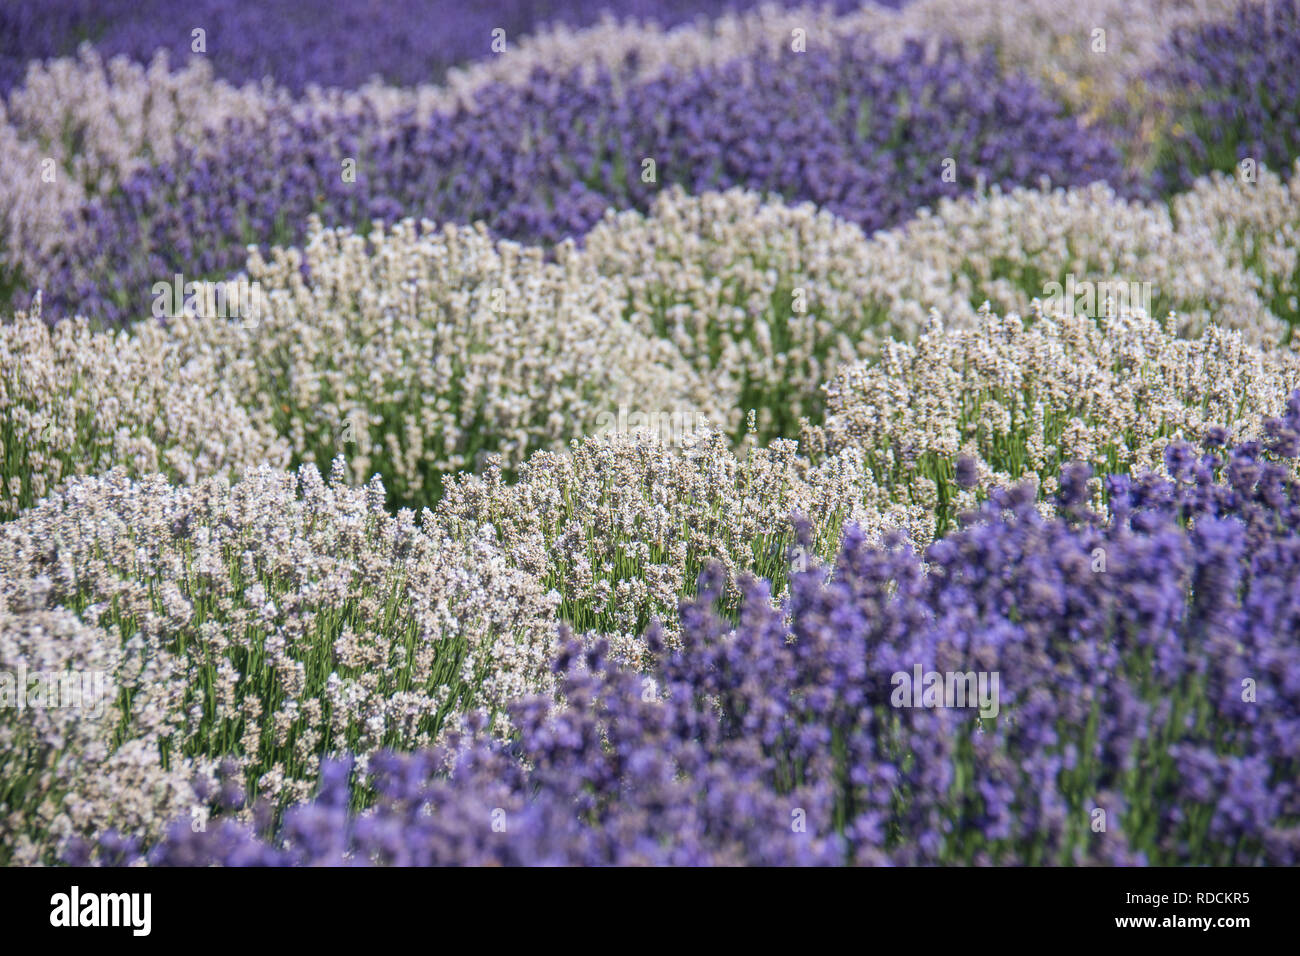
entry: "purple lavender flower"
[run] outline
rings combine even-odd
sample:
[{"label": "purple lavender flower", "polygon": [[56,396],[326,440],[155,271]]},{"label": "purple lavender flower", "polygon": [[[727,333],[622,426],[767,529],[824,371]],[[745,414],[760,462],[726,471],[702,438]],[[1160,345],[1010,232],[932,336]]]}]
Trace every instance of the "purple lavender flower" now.
[{"label": "purple lavender flower", "polygon": [[955,464],[955,480],[958,485],[963,488],[973,487],[977,484],[978,478],[975,459],[967,455],[957,457]]},{"label": "purple lavender flower", "polygon": [[1156,185],[1169,193],[1187,189],[1195,178],[1211,170],[1234,171],[1244,159],[1287,176],[1300,149],[1300,76],[1293,65],[1300,59],[1300,5],[1294,0],[1251,1],[1242,3],[1232,19],[1177,31],[1168,42],[1168,56],[1149,78],[1167,114],[1165,125],[1170,131],[1159,149],[1154,174]]}]

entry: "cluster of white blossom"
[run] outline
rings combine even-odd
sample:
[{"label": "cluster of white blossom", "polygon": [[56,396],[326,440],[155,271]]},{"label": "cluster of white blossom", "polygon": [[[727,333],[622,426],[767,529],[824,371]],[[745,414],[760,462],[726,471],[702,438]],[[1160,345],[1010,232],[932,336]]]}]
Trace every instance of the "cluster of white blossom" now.
[{"label": "cluster of white blossom", "polygon": [[363,237],[347,230],[323,230],[315,220],[305,249],[274,249],[268,259],[254,253],[248,264],[248,280],[259,288],[257,313],[242,321],[215,319],[181,325],[174,331],[180,353],[216,363],[252,409],[268,409],[299,460],[325,462],[342,453],[358,479],[379,472],[398,503],[422,504],[438,497],[441,476],[480,466],[484,454],[499,454],[510,468],[536,448],[561,447],[625,405],[646,410],[685,409],[715,421],[735,422],[740,413],[714,394],[669,342],[640,333],[623,319],[617,284],[581,269],[577,261],[547,262],[541,249],[492,239],[483,226],[462,227],[407,220]]},{"label": "cluster of white blossom", "polygon": [[495,713],[514,696],[549,689],[556,636],[556,601],[533,577],[511,566],[489,535],[466,525],[457,541],[438,533],[427,511],[419,526],[412,511],[387,512],[379,480],[357,489],[343,483],[341,462],[327,484],[311,465],[294,474],[261,467],[233,486],[222,477],[174,487],[157,475],[136,482],[118,469],[101,477],[79,478],[0,528],[0,583],[7,612],[0,668],[103,670],[118,692],[101,727],[68,726],[44,707],[4,711],[4,736],[15,741],[40,740],[50,750],[23,790],[23,804],[54,841],[111,827],[140,836],[169,818],[143,809],[167,796],[171,807],[189,792],[176,773],[210,772],[212,760],[232,757],[244,779],[272,801],[300,800],[311,794],[323,755],[427,745],[469,709]]},{"label": "cluster of white blossom", "polygon": [[644,334],[668,339],[733,408],[757,407],[760,434],[794,436],[798,417],[818,418],[820,386],[846,364],[876,356],[890,339],[915,339],[935,310],[952,326],[975,326],[981,306],[1028,316],[1038,299],[1045,311],[1099,317],[1110,311],[1176,312],[1179,332],[1195,335],[1212,324],[1235,330],[1263,347],[1290,339],[1295,309],[1285,304],[1296,292],[1296,231],[1300,226],[1300,187],[1288,186],[1265,169],[1256,184],[1224,176],[1205,180],[1173,206],[1123,200],[1104,184],[1066,190],[998,189],[960,200],[945,200],[900,227],[867,237],[857,227],[809,204],[790,205],[740,189],[691,196],[676,188],[664,191],[648,214],[613,210],[587,235],[581,254],[592,271],[620,283],[626,319]]},{"label": "cluster of white blossom", "polygon": [[173,71],[166,51],[161,49],[147,66],[120,55],[106,62],[89,44],[82,46],[78,56],[30,63],[24,82],[8,96],[8,120],[24,138],[40,146],[44,154],[55,159],[62,173],[91,195],[104,193],[142,165],[172,160],[177,142],[192,143],[201,150],[208,145],[203,134],[230,117],[261,118],[270,104],[286,94],[271,88],[251,85],[239,89],[214,77],[210,63],[203,57],[190,58],[183,66]]},{"label": "cluster of white blossom", "polygon": [[67,175],[61,175],[55,159],[47,155],[40,144],[22,136],[16,128],[4,119],[4,103],[0,99],[0,167],[11,171],[0,194],[0,286],[14,284],[33,263],[43,263],[64,235],[65,217],[85,201],[85,190]]},{"label": "cluster of white blossom", "polygon": [[895,504],[876,485],[856,450],[849,449],[814,466],[798,455],[796,443],[782,440],[737,456],[723,434],[705,428],[680,443],[665,442],[656,434],[611,432],[575,441],[569,453],[537,452],[521,467],[518,482],[507,484],[496,466],[480,476],[464,474],[451,481],[435,512],[440,523],[455,537],[468,528],[491,525],[512,562],[561,594],[561,615],[578,630],[605,632],[625,653],[653,617],[673,634],[679,599],[694,592],[697,576],[708,560],[720,562],[730,584],[729,598],[736,599],[735,581],[746,572],[770,578],[779,592],[788,578],[796,514],[813,522],[816,554],[829,557],[838,545],[844,523],[854,521],[876,538],[897,529],[922,546],[934,536],[933,518],[922,507]]},{"label": "cluster of white blossom", "polygon": [[1236,175],[1214,173],[1198,179],[1190,190],[1172,197],[1172,216],[1180,233],[1212,236],[1216,248],[1212,262],[1226,261],[1230,269],[1242,269],[1254,277],[1256,294],[1278,316],[1300,324],[1300,160],[1296,161],[1287,180],[1265,167],[1252,168],[1249,180],[1240,168]]},{"label": "cluster of white blossom", "polygon": [[980,489],[1032,479],[1046,496],[1055,491],[1060,467],[1071,461],[1089,461],[1097,472],[1163,471],[1163,447],[1175,438],[1199,443],[1209,426],[1223,426],[1241,440],[1260,436],[1264,418],[1283,413],[1289,393],[1300,386],[1300,353],[1256,348],[1239,333],[1213,326],[1193,340],[1175,336],[1171,319],[1163,325],[1139,311],[1099,317],[1036,314],[1029,323],[1014,314],[1001,317],[986,311],[974,327],[948,328],[937,318],[915,344],[891,342],[878,361],[846,368],[828,386],[826,423],[804,429],[804,450],[814,458],[852,448],[860,452],[877,481],[904,501],[920,501],[918,488],[951,481],[958,456],[973,458]]},{"label": "cluster of white blossom", "polygon": [[[0,710],[0,778],[6,783],[0,795],[0,843],[11,864],[28,865],[49,859],[68,838],[116,829],[126,835],[158,835],[160,823],[189,815],[198,802],[193,786],[212,771],[204,762],[178,759],[165,769],[159,760],[161,687],[154,680],[164,675],[138,658],[139,644],[127,644],[64,607],[46,607],[50,581],[40,578],[18,584],[0,572],[0,680],[5,681],[3,706]],[[113,738],[122,721],[122,693],[129,693],[137,715],[131,738],[116,746]]]},{"label": "cluster of white blossom", "polygon": [[74,475],[99,474],[119,465],[136,477],[158,472],[188,483],[211,474],[237,475],[249,466],[265,463],[283,466],[289,461],[288,443],[277,434],[266,408],[249,407],[229,376],[232,367],[212,353],[182,355],[177,339],[190,320],[178,317],[170,330],[146,321],[130,331],[95,332],[84,319],[70,319],[49,327],[40,316],[39,304],[34,315],[20,314],[0,324],[0,416],[5,424],[0,436],[0,518],[11,517]]},{"label": "cluster of white blossom", "polygon": [[649,215],[612,209],[586,236],[581,254],[592,270],[619,283],[624,316],[641,333],[667,339],[733,408],[757,410],[759,434],[794,436],[800,416],[818,415],[820,386],[841,365],[875,353],[879,337],[890,332],[871,246],[859,228],[809,203],[790,205],[739,189],[693,196],[674,186],[657,199]]},{"label": "cluster of white blossom", "polygon": [[78,56],[30,62],[24,82],[0,102],[0,166],[9,171],[6,188],[0,196],[0,260],[9,272],[38,274],[40,264],[48,261],[51,249],[65,238],[69,219],[90,197],[111,191],[142,165],[170,160],[179,141],[200,149],[218,148],[210,132],[230,118],[261,118],[273,102],[286,100],[285,92],[251,85],[240,90],[214,77],[209,62],[199,56],[173,72],[165,51],[160,51],[147,67],[120,55],[106,63],[91,45],[83,45]]},{"label": "cluster of white blossom", "polygon": [[[944,200],[896,229],[872,236],[870,262],[897,328],[914,335],[933,308],[953,322],[969,322],[984,301],[997,311],[1028,313],[1034,298],[1043,302],[1046,310],[1101,316],[1112,298],[1114,310],[1141,307],[1153,314],[1179,313],[1178,330],[1192,335],[1212,323],[1238,330],[1258,344],[1276,344],[1291,337],[1290,324],[1270,310],[1263,282],[1253,263],[1233,253],[1225,228],[1247,243],[1272,228],[1238,213],[1217,225],[1205,216],[1173,216],[1167,204],[1123,200],[1106,184],[1050,191],[1018,188],[1005,193],[997,189],[961,200]],[[1256,206],[1258,185],[1229,179],[1221,182],[1223,205]],[[1283,220],[1300,221],[1300,205],[1293,200],[1274,214]]]}]

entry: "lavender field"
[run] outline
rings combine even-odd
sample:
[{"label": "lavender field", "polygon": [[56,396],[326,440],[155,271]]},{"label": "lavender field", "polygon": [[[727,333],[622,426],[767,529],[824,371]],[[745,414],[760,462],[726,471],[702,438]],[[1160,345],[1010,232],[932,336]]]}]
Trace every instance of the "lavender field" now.
[{"label": "lavender field", "polygon": [[12,0],[0,12],[0,865],[576,865],[1300,865],[1300,1],[1286,0],[929,0],[799,3],[687,0],[336,0],[321,9],[289,0]]}]

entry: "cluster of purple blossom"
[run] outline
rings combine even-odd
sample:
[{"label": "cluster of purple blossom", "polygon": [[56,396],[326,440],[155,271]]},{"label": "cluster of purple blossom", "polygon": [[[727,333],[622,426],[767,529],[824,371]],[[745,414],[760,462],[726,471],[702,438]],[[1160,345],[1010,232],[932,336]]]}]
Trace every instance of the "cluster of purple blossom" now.
[{"label": "cluster of purple blossom", "polygon": [[1151,83],[1163,110],[1167,111],[1170,134],[1159,151],[1154,177],[1159,188],[1170,191],[1188,188],[1196,176],[1208,169],[1234,171],[1242,161],[1258,165],[1286,163],[1300,151],[1300,122],[1296,122],[1300,103],[1300,76],[1293,66],[1300,57],[1300,4],[1293,0],[1272,0],[1262,3],[1242,3],[1233,19],[1176,31],[1169,40],[1170,57],[1152,72]]}]

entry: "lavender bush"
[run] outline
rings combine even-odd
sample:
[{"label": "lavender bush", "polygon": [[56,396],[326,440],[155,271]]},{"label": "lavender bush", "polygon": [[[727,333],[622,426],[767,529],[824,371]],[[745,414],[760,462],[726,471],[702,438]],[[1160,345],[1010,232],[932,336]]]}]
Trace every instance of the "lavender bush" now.
[{"label": "lavender bush", "polygon": [[1251,177],[1262,165],[1287,173],[1300,150],[1300,76],[1294,68],[1300,57],[1300,4],[1293,0],[1242,3],[1233,18],[1174,31],[1170,39],[1167,59],[1154,70],[1150,80],[1169,115],[1164,120],[1167,130],[1157,148],[1154,173],[1157,185],[1170,192],[1188,188],[1196,177],[1212,170],[1234,172],[1242,161],[1251,160]]}]

